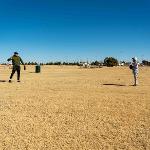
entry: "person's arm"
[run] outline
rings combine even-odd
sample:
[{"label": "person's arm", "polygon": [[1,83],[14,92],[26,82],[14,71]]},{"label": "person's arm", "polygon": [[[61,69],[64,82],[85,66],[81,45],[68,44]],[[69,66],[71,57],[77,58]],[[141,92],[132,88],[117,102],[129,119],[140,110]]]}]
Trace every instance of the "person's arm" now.
[{"label": "person's arm", "polygon": [[11,61],[12,60],[12,56],[11,58],[8,58],[7,61]]},{"label": "person's arm", "polygon": [[24,66],[24,70],[26,70],[26,67],[21,57],[20,56],[20,61]]},{"label": "person's arm", "polygon": [[21,65],[25,65],[21,57],[20,56],[20,62],[23,64]]}]

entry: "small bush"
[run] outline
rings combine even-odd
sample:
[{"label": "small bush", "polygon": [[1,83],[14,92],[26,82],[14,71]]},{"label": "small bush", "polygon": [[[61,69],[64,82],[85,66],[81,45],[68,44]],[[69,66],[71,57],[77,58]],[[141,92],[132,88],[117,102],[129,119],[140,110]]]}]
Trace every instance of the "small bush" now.
[{"label": "small bush", "polygon": [[118,66],[118,60],[112,57],[106,57],[104,60],[104,65],[108,67]]}]

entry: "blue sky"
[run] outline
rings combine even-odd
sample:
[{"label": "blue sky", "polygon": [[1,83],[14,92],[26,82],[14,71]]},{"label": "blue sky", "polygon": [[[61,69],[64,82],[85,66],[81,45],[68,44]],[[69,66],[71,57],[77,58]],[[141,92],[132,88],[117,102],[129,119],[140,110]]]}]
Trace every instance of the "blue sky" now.
[{"label": "blue sky", "polygon": [[0,62],[5,62],[6,60],[14,51],[18,51],[25,61],[33,61],[42,62],[59,60],[62,61],[87,60],[102,60],[107,56],[113,56],[121,60],[130,60],[131,57],[136,56],[140,59],[150,59],[150,0],[74,0],[76,1],[68,0],[0,0]]}]

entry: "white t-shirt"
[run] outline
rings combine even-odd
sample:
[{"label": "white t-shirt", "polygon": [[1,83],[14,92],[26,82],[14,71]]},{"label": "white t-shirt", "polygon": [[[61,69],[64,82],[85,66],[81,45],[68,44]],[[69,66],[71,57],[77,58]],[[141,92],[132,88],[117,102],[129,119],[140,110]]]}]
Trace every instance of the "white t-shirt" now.
[{"label": "white t-shirt", "polygon": [[133,73],[138,73],[139,69],[138,64],[138,62],[134,62],[132,63],[133,69]]}]

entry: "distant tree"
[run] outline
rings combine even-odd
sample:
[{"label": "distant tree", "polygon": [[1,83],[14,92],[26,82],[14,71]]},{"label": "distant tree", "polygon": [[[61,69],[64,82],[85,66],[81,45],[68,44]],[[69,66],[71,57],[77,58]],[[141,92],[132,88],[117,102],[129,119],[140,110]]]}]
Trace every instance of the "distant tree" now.
[{"label": "distant tree", "polygon": [[[25,65],[38,65],[38,63],[36,62],[26,62]],[[44,63],[40,63],[40,65],[44,65]]]},{"label": "distant tree", "polygon": [[61,64],[65,65],[68,65],[68,62],[64,62]]},{"label": "distant tree", "polygon": [[53,62],[49,62],[49,65],[54,65],[54,63]]},{"label": "distant tree", "polygon": [[59,62],[54,62],[54,65],[61,65],[61,62],[57,61]]},{"label": "distant tree", "polygon": [[80,66],[80,63],[78,62],[75,64],[78,66]]},{"label": "distant tree", "polygon": [[144,65],[150,66],[150,62],[145,60],[143,60],[142,63]]},{"label": "distant tree", "polygon": [[79,66],[81,64],[78,62],[67,62],[63,61],[65,62],[55,61],[57,62],[48,62],[44,65],[73,65],[71,66],[75,65]]},{"label": "distant tree", "polygon": [[92,62],[91,65],[100,66],[101,63],[100,62],[96,60],[97,61]]},{"label": "distant tree", "polygon": [[3,63],[0,65],[7,65],[7,63]]},{"label": "distant tree", "polygon": [[31,65],[31,62],[28,62],[28,65]]},{"label": "distant tree", "polygon": [[110,67],[117,66],[118,64],[118,60],[112,57],[106,57],[104,60],[104,65]]}]

